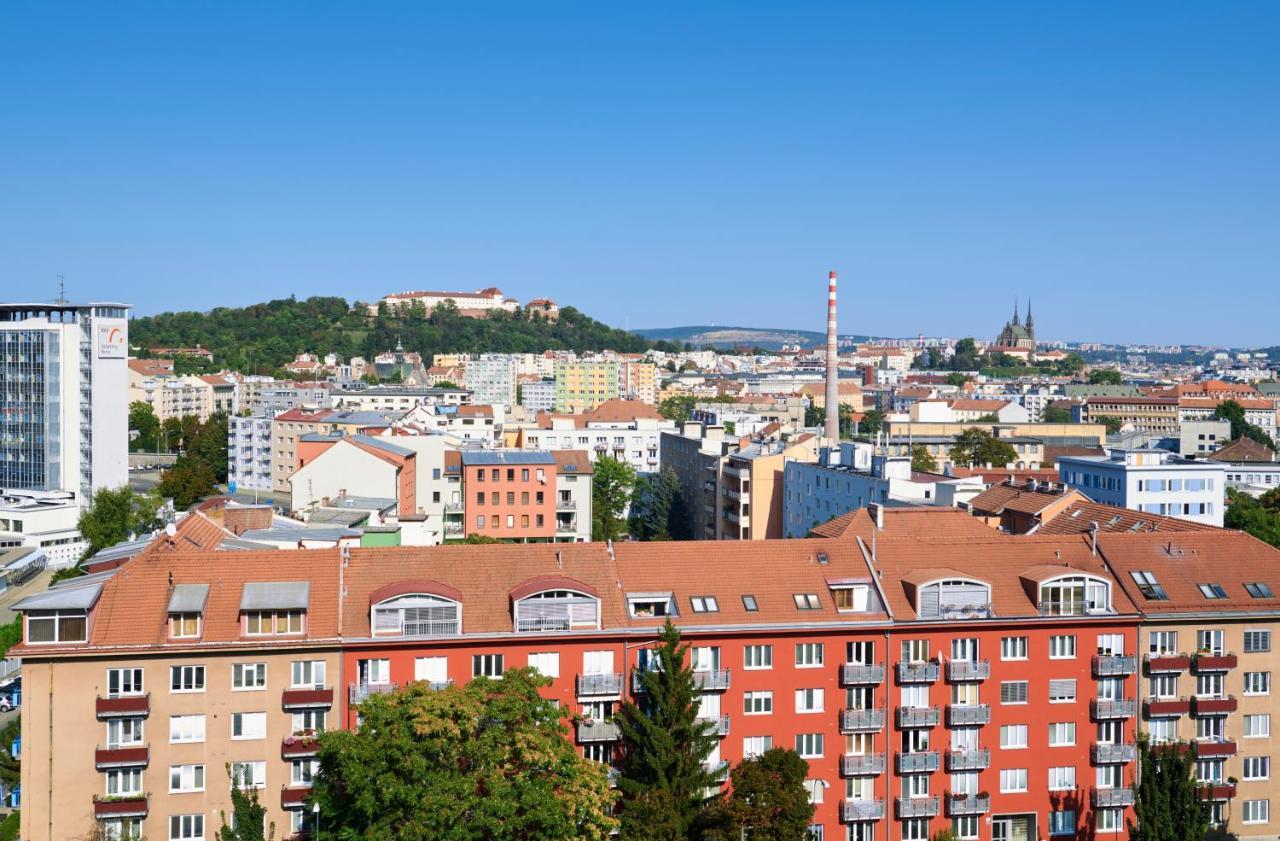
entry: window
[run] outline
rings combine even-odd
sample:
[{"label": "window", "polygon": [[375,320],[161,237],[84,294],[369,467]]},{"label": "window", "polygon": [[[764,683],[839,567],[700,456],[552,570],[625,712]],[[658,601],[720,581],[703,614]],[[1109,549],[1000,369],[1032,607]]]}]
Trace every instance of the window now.
[{"label": "window", "polygon": [[749,758],[758,757],[772,748],[772,736],[755,736],[751,737],[744,737],[743,742],[743,758]]},{"label": "window", "polygon": [[304,612],[300,610],[280,610],[278,611],[248,611],[244,612],[245,634],[249,636],[303,634],[303,620]]},{"label": "window", "polygon": [[794,594],[793,598],[796,608],[802,610],[815,610],[820,609],[821,605],[817,594]]},{"label": "window", "polygon": [[311,785],[319,769],[319,761],[314,759],[302,759],[291,762],[290,783],[297,786]]},{"label": "window", "polygon": [[1243,804],[1243,817],[1242,822],[1245,824],[1252,824],[1267,823],[1269,820],[1269,800],[1262,799],[1260,800],[1246,800]]},{"label": "window", "polygon": [[203,692],[205,687],[205,667],[201,665],[191,666],[171,666],[171,692]]},{"label": "window", "polygon": [[1246,630],[1244,633],[1244,653],[1251,653],[1266,652],[1270,651],[1270,644],[1271,632],[1268,630]]},{"label": "window", "polygon": [[1026,704],[1028,701],[1028,681],[1002,681],[1000,688],[1000,702],[1003,705],[1018,704]]},{"label": "window", "polygon": [[750,670],[768,669],[772,668],[772,645],[764,644],[760,645],[748,645],[744,647],[744,668]]},{"label": "window", "polygon": [[83,610],[34,610],[26,612],[26,644],[37,644],[83,642],[87,641],[87,613]]},{"label": "window", "polygon": [[825,841],[825,829],[823,824],[810,824],[807,829],[807,836],[806,841]]},{"label": "window", "polygon": [[170,626],[170,637],[175,639],[186,638],[197,638],[201,636],[201,614],[196,612],[169,614]]},{"label": "window", "polygon": [[1244,675],[1244,695],[1264,695],[1269,694],[1270,686],[1270,672],[1246,672]]},{"label": "window", "polygon": [[718,612],[718,603],[716,597],[712,596],[690,596],[691,607],[694,613]]},{"label": "window", "polygon": [[1084,576],[1068,576],[1055,579],[1042,583],[1040,587],[1039,609],[1042,615],[1059,616],[1105,612],[1110,611],[1109,584],[1103,580]]},{"label": "window", "polygon": [[1022,749],[1027,747],[1028,726],[1024,724],[1016,724],[1014,725],[1002,725],[1000,731],[1000,745],[1002,749]]},{"label": "window", "polygon": [[1117,833],[1123,830],[1124,826],[1123,815],[1123,809],[1117,808],[1103,808],[1095,810],[1096,822],[1096,827],[1099,833]]},{"label": "window", "polygon": [[795,744],[796,751],[802,758],[819,758],[823,756],[824,744],[824,735],[820,733],[804,733],[796,735]]},{"label": "window", "polygon": [[472,656],[473,664],[473,677],[483,676],[494,678],[501,677],[504,671],[504,654],[481,654]]},{"label": "window", "polygon": [[823,666],[824,660],[824,643],[800,643],[795,645],[795,667],[800,668],[818,668]]},{"label": "window", "polygon": [[232,783],[242,788],[264,788],[266,779],[266,761],[246,761],[244,762],[232,762],[230,770]]},{"label": "window", "polygon": [[1269,737],[1270,727],[1269,714],[1246,714],[1243,718],[1245,738],[1262,738]]},{"label": "window", "polygon": [[952,819],[952,830],[955,837],[959,841],[973,841],[979,837],[979,817],[975,815],[970,815],[966,816],[957,816]]},{"label": "window", "polygon": [[202,742],[205,740],[205,714],[183,715],[170,717],[170,743]]},{"label": "window", "polygon": [[1049,812],[1049,835],[1076,835],[1076,814],[1074,810],[1063,810]]},{"label": "window", "polygon": [[325,684],[325,660],[307,660],[305,661],[292,661],[291,666],[291,683],[294,688],[323,688]]},{"label": "window", "polygon": [[1153,572],[1147,571],[1134,571],[1130,573],[1140,593],[1148,600],[1168,600],[1167,593],[1157,580]]},{"label": "window", "polygon": [[1196,675],[1196,696],[1207,698],[1217,698],[1223,696],[1224,688],[1224,675],[1220,673],[1205,673]]},{"label": "window", "polygon": [[385,600],[374,606],[372,614],[374,635],[415,636],[452,636],[460,633],[461,606],[455,600],[429,593],[406,593]]},{"label": "window", "polygon": [[260,690],[266,688],[266,671],[267,667],[265,663],[239,663],[233,664],[232,685],[233,690]]},{"label": "window", "polygon": [[1151,655],[1170,655],[1179,653],[1178,648],[1176,631],[1154,631],[1150,633],[1148,650]]},{"label": "window", "polygon": [[1013,637],[1003,637],[1001,641],[1001,660],[1025,660],[1028,656],[1028,638],[1024,636],[1015,636]]},{"label": "window", "polygon": [[1153,744],[1161,744],[1176,741],[1177,737],[1177,718],[1153,718],[1146,724]]},{"label": "window", "polygon": [[113,748],[143,744],[144,718],[122,718],[112,719],[107,722],[108,735],[107,739],[108,747]]},{"label": "window", "polygon": [[174,815],[169,818],[169,841],[201,841],[205,838],[204,831],[204,816],[200,814],[192,814],[188,815]]},{"label": "window", "polygon": [[763,691],[752,691],[744,693],[744,714],[753,715],[770,714],[773,709],[773,691],[765,690]]},{"label": "window", "polygon": [[1074,766],[1061,766],[1049,768],[1049,782],[1048,787],[1050,791],[1074,790],[1076,786],[1076,770]]},{"label": "window", "polygon": [[308,731],[321,732],[326,729],[327,710],[319,708],[310,708],[292,712],[291,720],[291,733],[302,733]]},{"label": "window", "polygon": [[796,713],[816,713],[824,711],[824,690],[819,688],[795,690]]},{"label": "window", "polygon": [[1264,755],[1262,756],[1247,756],[1243,758],[1243,778],[1246,780],[1264,780],[1269,779],[1270,756]]},{"label": "window", "polygon": [[1073,635],[1055,635],[1050,637],[1050,659],[1061,659],[1074,658],[1076,655],[1076,637]]},{"label": "window", "polygon": [[1056,722],[1049,725],[1049,747],[1062,746],[1069,746],[1075,744],[1076,731],[1076,722]]},{"label": "window", "polygon": [[929,837],[929,820],[925,817],[902,820],[902,836],[903,841],[928,841]]},{"label": "window", "polygon": [[830,591],[837,610],[842,612],[861,611],[867,611],[868,605],[869,588],[865,586],[833,586]]},{"label": "window", "polygon": [[142,783],[142,768],[130,768],[126,769],[111,769],[106,772],[106,795],[111,796],[125,796],[142,794],[143,790]]},{"label": "window", "polygon": [[528,658],[528,666],[546,677],[556,678],[560,676],[560,669],[559,652],[547,652],[529,653]]},{"label": "window", "polygon": [[1015,769],[1003,769],[1000,773],[1000,791],[1003,793],[1017,793],[1027,791],[1027,769],[1013,768]]},{"label": "window", "polygon": [[143,694],[143,670],[139,668],[123,668],[121,669],[108,669],[107,674],[108,697],[133,696]]},{"label": "window", "polygon": [[754,612],[758,611],[758,606],[756,598],[752,595],[743,595],[742,598],[744,609],[749,612]]},{"label": "window", "polygon": [[1074,702],[1076,699],[1076,679],[1053,679],[1049,681],[1049,699],[1050,703],[1063,703]]},{"label": "window", "polygon": [[169,768],[169,793],[204,791],[204,765],[176,765]]},{"label": "window", "polygon": [[827,783],[822,780],[805,780],[804,784],[810,804],[821,804],[824,800],[824,793]]},{"label": "window", "polygon": [[1215,629],[1211,630],[1197,630],[1197,650],[1215,655],[1220,655],[1224,653],[1224,631],[1220,629]]},{"label": "window", "polygon": [[231,715],[232,725],[231,739],[265,739],[266,721],[266,712],[250,712],[242,713],[238,712]]},{"label": "window", "polygon": [[1274,594],[1269,585],[1263,582],[1246,582],[1244,586],[1249,595],[1254,598],[1274,598]]},{"label": "window", "polygon": [[1220,584],[1214,583],[1202,583],[1197,585],[1199,590],[1206,598],[1215,600],[1227,598],[1226,590]]},{"label": "window", "polygon": [[1149,696],[1158,699],[1169,699],[1177,697],[1178,676],[1174,674],[1157,674],[1149,677]]},{"label": "window", "polygon": [[669,593],[655,596],[629,597],[628,601],[631,616],[637,618],[649,618],[664,617],[674,613],[671,596]]}]

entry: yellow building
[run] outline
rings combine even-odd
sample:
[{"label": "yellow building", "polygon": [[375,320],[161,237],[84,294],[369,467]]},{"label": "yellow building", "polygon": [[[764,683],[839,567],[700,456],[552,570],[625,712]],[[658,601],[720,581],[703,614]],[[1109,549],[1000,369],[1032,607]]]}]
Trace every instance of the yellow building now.
[{"label": "yellow building", "polygon": [[592,410],[607,400],[616,399],[620,397],[620,363],[612,362],[557,361],[555,365],[556,411],[562,413],[580,413]]}]

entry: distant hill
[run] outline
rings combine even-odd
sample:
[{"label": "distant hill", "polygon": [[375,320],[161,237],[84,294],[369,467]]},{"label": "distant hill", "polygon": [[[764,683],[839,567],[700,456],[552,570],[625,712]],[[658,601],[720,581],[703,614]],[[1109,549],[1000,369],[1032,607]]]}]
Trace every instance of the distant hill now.
[{"label": "distant hill", "polygon": [[[631,331],[649,340],[673,342],[687,342],[697,346],[728,347],[747,345],[773,349],[786,344],[799,344],[806,347],[821,346],[825,341],[825,334],[817,331],[702,325],[677,327],[642,329]],[[840,335],[841,340],[867,341],[869,337],[858,335]]]}]

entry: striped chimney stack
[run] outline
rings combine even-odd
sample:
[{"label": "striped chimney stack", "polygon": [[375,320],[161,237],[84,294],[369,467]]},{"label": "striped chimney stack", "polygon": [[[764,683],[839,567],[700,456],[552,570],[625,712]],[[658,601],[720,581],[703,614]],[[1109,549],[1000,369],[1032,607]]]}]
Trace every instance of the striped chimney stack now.
[{"label": "striped chimney stack", "polygon": [[827,339],[825,372],[826,376],[825,387],[825,423],[824,436],[833,443],[838,442],[839,438],[838,356],[837,351],[837,317],[836,313],[837,291],[837,275],[835,271],[830,271],[829,278],[827,321]]}]

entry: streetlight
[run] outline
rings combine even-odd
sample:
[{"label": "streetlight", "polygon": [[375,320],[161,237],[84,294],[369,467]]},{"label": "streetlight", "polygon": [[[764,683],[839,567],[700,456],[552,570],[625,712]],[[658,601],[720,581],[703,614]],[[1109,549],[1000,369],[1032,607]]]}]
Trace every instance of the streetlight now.
[{"label": "streetlight", "polygon": [[320,806],[318,802],[314,802],[312,807],[312,811],[314,818],[314,835],[315,841],[319,841],[320,835]]}]

